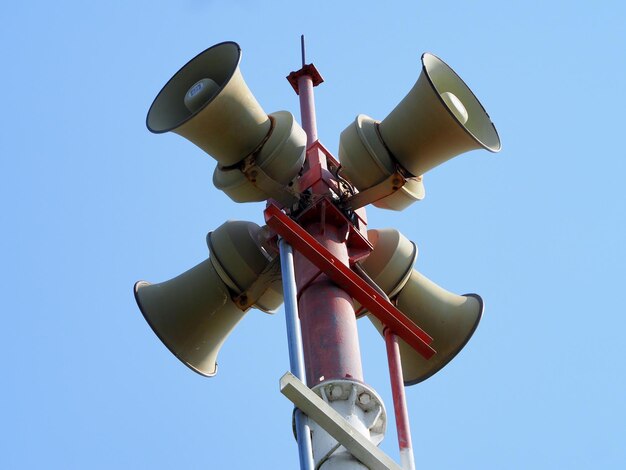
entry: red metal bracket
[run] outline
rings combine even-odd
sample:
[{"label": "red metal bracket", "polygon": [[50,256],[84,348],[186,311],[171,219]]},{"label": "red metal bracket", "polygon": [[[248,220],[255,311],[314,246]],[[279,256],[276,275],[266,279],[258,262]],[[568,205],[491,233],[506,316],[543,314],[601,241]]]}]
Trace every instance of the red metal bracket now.
[{"label": "red metal bracket", "polygon": [[319,220],[328,222],[336,226],[346,227],[346,242],[351,263],[361,260],[369,255],[373,248],[367,237],[367,232],[363,223],[357,216],[353,222],[339,209],[334,205],[328,197],[321,197],[298,215],[294,218],[300,226],[306,226],[307,223]]},{"label": "red metal bracket", "polygon": [[298,79],[302,76],[310,76],[314,87],[324,82],[323,78],[313,64],[305,64],[300,70],[292,72],[286,77],[289,82],[292,86],[295,92],[299,95]]},{"label": "red metal bracket", "polygon": [[367,309],[383,323],[426,359],[430,359],[436,352],[429,344],[434,340],[387,300],[383,298],[365,281],[345,265],[300,226],[286,215],[277,206],[271,205],[264,211],[266,223],[327,276]]},{"label": "red metal bracket", "polygon": [[298,191],[303,192],[311,188],[318,194],[326,194],[329,190],[341,197],[341,191],[335,177],[327,168],[333,165],[335,169],[340,165],[336,160],[317,139],[306,150],[306,165],[307,170],[298,180]]}]

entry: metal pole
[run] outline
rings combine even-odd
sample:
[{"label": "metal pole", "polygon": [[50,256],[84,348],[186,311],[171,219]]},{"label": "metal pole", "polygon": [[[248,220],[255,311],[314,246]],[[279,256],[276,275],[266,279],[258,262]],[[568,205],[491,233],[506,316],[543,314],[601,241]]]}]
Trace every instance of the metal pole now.
[{"label": "metal pole", "polygon": [[[363,382],[363,376],[355,314],[351,297],[322,273],[311,281],[310,274],[318,270],[303,256],[296,251],[294,260],[299,299],[299,312],[302,325],[303,348],[308,386],[313,387],[326,381],[346,379]],[[331,221],[326,220],[322,213],[319,219],[309,221],[302,226],[345,265],[350,264],[345,234],[345,227],[337,226]],[[347,451],[335,448],[328,449],[329,441],[324,438],[320,428],[313,441],[314,460],[322,469],[363,470],[368,469]],[[302,126],[307,135],[307,148],[318,140],[313,89],[313,77],[307,73],[306,64],[296,82],[300,102]],[[307,166],[309,170],[316,167],[323,171],[327,169],[327,162],[320,152],[307,151]],[[367,432],[366,424],[353,411],[341,410],[345,418],[353,417],[355,425]],[[323,195],[326,188],[322,185],[313,185],[313,193]]]},{"label": "metal pole", "polygon": [[302,127],[307,132],[307,147],[309,146],[318,139],[316,123],[316,116],[313,89],[313,82],[311,77],[307,75],[304,75],[298,78],[299,97],[301,112]]},{"label": "metal pole", "polygon": [[389,328],[384,328],[384,335],[388,358],[390,378],[394,406],[394,410],[400,455],[401,465],[404,470],[415,470],[414,456],[411,439],[408,413],[407,409],[403,375],[401,365],[401,359],[398,341],[398,336],[392,332]]},{"label": "metal pole", "polygon": [[298,315],[295,274],[293,264],[293,251],[291,247],[284,239],[280,238],[279,243],[284,302],[288,340],[290,368],[291,372],[298,378],[306,384],[304,360],[302,352],[302,341],[300,327],[300,323]]},{"label": "metal pole", "polygon": [[[279,244],[284,300],[284,307],[286,322],[289,354],[290,370],[297,378],[306,384],[304,360],[302,350],[302,340],[297,305],[297,294],[293,258],[293,252],[291,246],[281,238]],[[301,470],[314,470],[310,429],[307,417],[296,407],[294,415]]]}]

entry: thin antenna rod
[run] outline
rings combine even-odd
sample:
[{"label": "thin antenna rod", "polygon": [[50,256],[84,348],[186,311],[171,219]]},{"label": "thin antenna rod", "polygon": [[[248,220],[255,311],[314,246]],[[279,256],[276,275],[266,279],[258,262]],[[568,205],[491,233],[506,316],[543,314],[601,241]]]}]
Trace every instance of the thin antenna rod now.
[{"label": "thin antenna rod", "polygon": [[305,56],[305,37],[303,33],[301,36],[301,49],[302,63],[302,67],[304,67],[306,63]]}]

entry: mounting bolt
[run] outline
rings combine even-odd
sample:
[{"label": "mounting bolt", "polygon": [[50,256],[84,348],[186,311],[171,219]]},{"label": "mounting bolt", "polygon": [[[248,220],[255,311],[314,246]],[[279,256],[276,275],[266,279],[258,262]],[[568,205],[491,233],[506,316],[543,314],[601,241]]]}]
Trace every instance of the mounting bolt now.
[{"label": "mounting bolt", "polygon": [[358,396],[358,400],[361,405],[367,405],[371,400],[371,395],[365,392],[363,393],[362,393]]},{"label": "mounting bolt", "polygon": [[337,399],[341,398],[341,397],[343,394],[343,388],[339,385],[335,385],[331,387],[330,394],[332,398]]}]

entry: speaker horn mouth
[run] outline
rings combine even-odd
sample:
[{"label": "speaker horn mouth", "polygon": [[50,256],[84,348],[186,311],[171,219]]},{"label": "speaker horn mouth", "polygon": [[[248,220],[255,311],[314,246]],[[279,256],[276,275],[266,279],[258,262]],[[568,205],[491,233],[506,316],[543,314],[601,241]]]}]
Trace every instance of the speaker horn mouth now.
[{"label": "speaker horn mouth", "polygon": [[144,318],[152,330],[159,339],[176,358],[193,371],[205,377],[212,377],[216,375],[218,370],[218,365],[216,361],[214,371],[208,372],[205,370],[201,370],[195,367],[184,358],[173,348],[168,339],[159,333],[159,329],[151,322],[150,317],[144,309],[139,294],[139,290],[143,287],[153,285],[149,282],[141,280],[136,282],[133,288],[134,297],[139,308]]},{"label": "speaker horn mouth", "polygon": [[[459,125],[483,148],[495,154],[501,150],[501,142],[497,131],[486,110],[472,91],[456,72],[440,58],[430,53],[424,53],[421,57],[423,72],[436,94],[441,103]],[[461,102],[468,112],[468,118],[466,122],[462,122],[443,97],[443,93],[451,93]]]},{"label": "speaker horn mouth", "polygon": [[442,360],[440,362],[437,367],[429,371],[428,375],[423,375],[412,381],[404,381],[405,386],[410,386],[424,381],[431,377],[442,369],[456,357],[465,347],[475,332],[482,318],[484,310],[484,301],[480,295],[473,293],[465,294],[462,297],[471,297],[477,300],[479,304],[478,314],[473,326],[462,343],[459,343],[458,347],[450,353]]},{"label": "speaker horn mouth", "polygon": [[[215,99],[234,75],[239,65],[241,58],[241,49],[237,42],[227,41],[215,45],[205,50],[186,63],[166,84],[161,90],[153,102],[146,117],[146,125],[151,132],[156,134],[168,132],[177,128],[197,114]],[[202,78],[208,78],[214,81],[219,87],[215,94],[192,113],[184,104],[184,98],[190,88]],[[207,76],[198,76],[198,69],[207,70]]]}]

